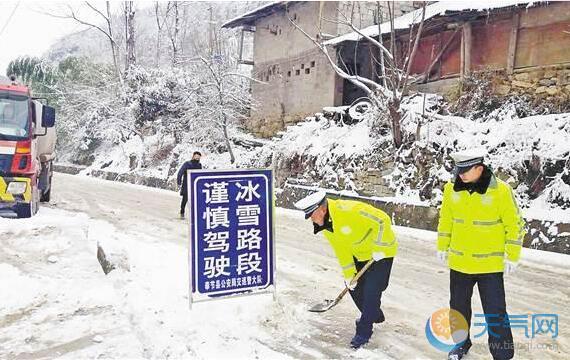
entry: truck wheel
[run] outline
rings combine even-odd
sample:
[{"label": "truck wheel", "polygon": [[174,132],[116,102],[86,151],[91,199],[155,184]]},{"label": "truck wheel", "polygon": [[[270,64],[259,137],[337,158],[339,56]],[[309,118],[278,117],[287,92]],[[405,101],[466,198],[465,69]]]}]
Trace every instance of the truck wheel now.
[{"label": "truck wheel", "polygon": [[35,212],[34,210],[35,206],[34,207],[34,202],[33,199],[30,203],[26,204],[20,204],[20,206],[18,206],[17,214],[18,218],[28,218],[32,217]]},{"label": "truck wheel", "polygon": [[29,204],[20,204],[18,211],[17,209],[17,214],[19,218],[30,218],[36,214],[38,212],[39,208],[39,194],[37,186],[36,187],[32,193],[32,198]]},{"label": "truck wheel", "polygon": [[[40,202],[48,202],[50,201],[51,193],[52,181],[53,173],[51,170],[51,162],[48,163],[43,165],[42,172],[42,173],[47,172],[47,174],[41,176],[48,179],[45,182],[48,184],[44,184],[45,188],[49,190],[45,191],[42,191],[42,189],[38,190],[40,191]],[[40,184],[42,183],[40,180]]]}]

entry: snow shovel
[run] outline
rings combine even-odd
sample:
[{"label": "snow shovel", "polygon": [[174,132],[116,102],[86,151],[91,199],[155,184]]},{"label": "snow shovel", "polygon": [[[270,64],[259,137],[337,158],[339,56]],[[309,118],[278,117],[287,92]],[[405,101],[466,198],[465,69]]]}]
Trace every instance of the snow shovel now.
[{"label": "snow shovel", "polygon": [[[346,286],[334,300],[329,299],[322,301],[324,302],[315,305],[308,309],[311,312],[325,312],[329,310],[341,301],[341,300],[346,294],[350,290]],[[374,259],[370,259],[366,264],[354,277],[351,281],[349,285],[356,284],[359,279],[367,270],[374,262]]]}]

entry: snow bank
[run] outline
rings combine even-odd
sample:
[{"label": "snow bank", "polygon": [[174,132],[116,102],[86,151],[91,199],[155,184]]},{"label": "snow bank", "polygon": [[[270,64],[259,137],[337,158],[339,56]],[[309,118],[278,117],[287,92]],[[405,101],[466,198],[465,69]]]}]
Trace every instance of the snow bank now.
[{"label": "snow bank", "polygon": [[[491,117],[491,121],[472,121],[461,117],[434,115],[434,119],[421,127],[421,140],[427,142],[434,142],[445,148],[465,149],[470,147],[479,146],[486,148],[489,154],[488,159],[489,164],[494,168],[510,169],[535,155],[545,159],[565,159],[570,153],[570,114],[557,114],[533,116],[519,119],[510,114],[499,118]],[[408,121],[406,127],[408,131],[415,132],[416,124],[412,121]]]},{"label": "snow bank", "polygon": [[0,278],[0,286],[3,290],[0,294],[0,318],[8,314],[16,312],[21,308],[29,306],[35,302],[41,302],[44,298],[35,290],[39,288],[39,284],[37,280],[26,276],[17,268],[9,264],[4,263],[0,263],[0,272],[2,275]]},{"label": "snow bank", "polygon": [[[269,294],[198,303],[189,311],[188,294],[188,258],[186,245],[155,237],[152,225],[121,231],[106,221],[89,219],[86,215],[42,207],[38,215],[32,219],[18,220],[0,219],[0,289],[0,338],[4,339],[0,347],[0,357],[34,356],[80,358],[258,358],[289,358],[272,348],[276,331],[281,336],[306,331],[306,305],[273,300],[273,296]],[[131,272],[113,271],[105,277],[95,257],[98,241],[123,249],[128,253]],[[56,262],[48,261],[49,256],[56,256]]]},{"label": "snow bank", "polygon": [[325,119],[320,120],[314,119],[300,123],[295,126],[289,127],[280,140],[276,142],[276,146],[275,150],[286,156],[296,153],[312,156],[318,156],[320,161],[325,162],[331,158],[342,156],[348,158],[366,154],[371,148],[370,128],[368,122],[364,121],[352,126],[344,126]]}]

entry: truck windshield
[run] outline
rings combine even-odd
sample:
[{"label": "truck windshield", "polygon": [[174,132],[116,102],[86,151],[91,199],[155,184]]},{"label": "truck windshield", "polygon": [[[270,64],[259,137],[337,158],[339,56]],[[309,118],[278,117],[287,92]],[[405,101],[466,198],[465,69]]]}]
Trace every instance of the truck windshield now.
[{"label": "truck windshield", "polygon": [[26,96],[1,93],[0,91],[0,140],[17,140],[27,138],[29,128],[28,124],[29,114],[28,98]]}]

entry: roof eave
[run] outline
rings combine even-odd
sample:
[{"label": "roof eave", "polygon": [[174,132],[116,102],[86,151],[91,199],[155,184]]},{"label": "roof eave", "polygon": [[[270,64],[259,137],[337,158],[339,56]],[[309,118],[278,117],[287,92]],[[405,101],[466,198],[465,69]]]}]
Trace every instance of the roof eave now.
[{"label": "roof eave", "polygon": [[260,19],[271,15],[287,7],[289,1],[276,1],[274,2],[253,10],[236,18],[230,20],[223,24],[221,28],[233,28],[241,26],[255,26],[255,22]]},{"label": "roof eave", "polygon": [[[425,22],[436,20],[443,17],[453,18],[461,15],[467,12],[476,13],[507,11],[511,11],[514,9],[524,7],[529,8],[548,4],[548,1],[541,0],[535,1],[529,0],[527,1],[521,1],[520,3],[503,6],[498,6],[494,8],[490,8],[483,11],[474,9],[461,11],[462,10],[446,10],[442,13],[437,13],[425,19]],[[342,35],[337,38],[329,40],[324,44],[326,45],[336,47],[346,42],[356,42],[361,41],[365,38],[356,34],[356,32],[346,34]],[[395,29],[396,34],[409,31],[409,26],[407,28]],[[394,19],[394,20],[408,16],[411,13],[408,13]],[[379,34],[374,34],[370,36],[377,39]],[[410,26],[418,25],[416,23],[412,23]],[[414,11],[417,12],[421,11],[421,8]],[[388,33],[382,32],[383,35]],[[381,25],[389,23],[387,22]],[[436,4],[432,4],[431,6]]]}]

